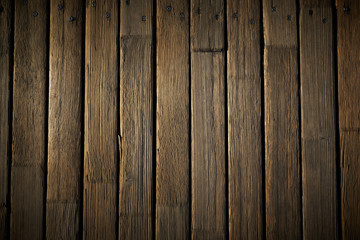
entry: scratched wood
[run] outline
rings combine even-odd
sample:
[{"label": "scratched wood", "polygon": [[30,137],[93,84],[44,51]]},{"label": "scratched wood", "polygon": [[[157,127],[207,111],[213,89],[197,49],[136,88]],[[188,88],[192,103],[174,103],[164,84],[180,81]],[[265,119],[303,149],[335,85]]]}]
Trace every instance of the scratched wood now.
[{"label": "scratched wood", "polygon": [[336,157],[335,134],[336,125],[335,121],[334,88],[333,40],[332,11],[332,4],[330,0],[302,0],[300,3],[300,20],[299,24],[300,42],[301,110],[302,149],[303,217],[303,234],[305,239],[337,239],[337,207],[336,198],[337,194],[336,187]]},{"label": "scratched wood", "polygon": [[[82,81],[82,27],[83,23],[82,8],[82,1],[64,0],[66,1],[51,1],[50,8],[50,33],[49,66],[50,75],[49,82],[49,121],[48,144],[48,164],[47,187],[46,212],[46,234],[48,239],[77,239],[79,236],[80,190],[81,155],[81,121],[82,111],[81,107],[82,97],[81,93]],[[69,19],[73,17],[72,21]]]},{"label": "scratched wood", "polygon": [[47,77],[47,73],[46,69],[47,63],[47,32],[48,10],[47,1],[43,0],[28,1],[15,1],[14,46],[14,72],[13,95],[12,152],[11,183],[11,228],[10,233],[11,239],[43,239],[43,216],[45,168],[46,125]]},{"label": "scratched wood", "polygon": [[260,1],[231,0],[227,1],[228,45],[228,71],[227,75],[228,83],[228,113],[229,165],[228,169],[229,173],[229,239],[262,239],[263,233],[263,216],[262,169],[262,136],[261,95],[262,82],[261,77],[261,62],[260,27],[262,23],[260,21]]},{"label": "scratched wood", "polygon": [[120,47],[120,136],[121,140],[120,145],[120,179],[119,212],[120,216],[119,223],[119,239],[152,239],[153,235],[152,222],[153,180],[153,77],[152,46],[152,1],[144,0],[137,0],[135,1],[122,1],[120,8]]},{"label": "scratched wood", "polygon": [[360,99],[359,97],[360,87],[359,77],[360,71],[359,67],[360,61],[359,57],[360,51],[359,39],[360,37],[360,2],[355,0],[336,0],[337,14],[337,31],[338,75],[338,90],[339,112],[340,145],[341,185],[341,199],[340,203],[342,226],[341,230],[343,239],[356,239],[360,234],[360,209],[359,205],[360,197],[359,175],[360,167]]},{"label": "scratched wood", "polygon": [[118,164],[118,96],[117,92],[119,87],[118,80],[118,64],[117,43],[118,31],[119,27],[118,22],[118,1],[102,0],[98,1],[94,4],[88,0],[86,3],[86,25],[85,48],[85,93],[84,160],[84,178],[83,239],[116,239],[118,226],[117,221],[117,202],[118,194],[117,190],[118,182],[117,172]]},{"label": "scratched wood", "polygon": [[189,7],[187,1],[178,0],[174,0],[170,2],[163,0],[157,0],[157,44],[156,53],[157,61],[156,76],[157,76],[156,91],[157,98],[156,121],[156,231],[155,235],[157,239],[187,239],[190,235],[190,221],[189,170],[190,166],[189,151],[189,135],[190,131],[189,126],[189,113],[190,111],[189,100]]},{"label": "scratched wood", "polygon": [[0,4],[0,76],[0,107],[1,111],[0,118],[0,239],[4,239],[8,238],[8,234],[7,229],[8,223],[6,222],[9,209],[8,194],[9,194],[8,190],[9,156],[9,149],[10,145],[9,140],[9,131],[10,133],[9,124],[9,114],[10,89],[9,87],[11,83],[10,74],[10,60],[11,52],[10,48],[11,42],[10,38],[11,34],[12,4],[8,1],[2,1]]},{"label": "scratched wood", "polygon": [[265,170],[266,212],[266,239],[301,239],[301,213],[300,168],[299,112],[298,59],[297,26],[296,13],[296,1],[280,0],[275,2],[268,0],[263,1],[264,37],[265,42],[264,57],[264,75],[265,127]]}]

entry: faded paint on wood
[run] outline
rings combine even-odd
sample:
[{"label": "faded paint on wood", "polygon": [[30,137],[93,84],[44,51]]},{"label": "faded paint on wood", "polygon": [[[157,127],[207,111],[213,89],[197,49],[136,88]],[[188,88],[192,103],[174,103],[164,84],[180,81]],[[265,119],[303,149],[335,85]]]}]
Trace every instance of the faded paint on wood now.
[{"label": "faded paint on wood", "polygon": [[192,239],[225,239],[226,235],[226,217],[225,164],[226,160],[225,155],[226,151],[225,146],[225,110],[224,53],[220,52],[191,52],[191,62],[192,66],[191,71],[191,140],[192,184]]},{"label": "faded paint on wood", "polygon": [[157,58],[156,71],[157,78],[156,91],[157,98],[156,121],[156,216],[156,232],[155,234],[157,239],[187,239],[190,235],[190,220],[189,171],[190,166],[189,137],[190,132],[189,125],[189,114],[190,110],[189,101],[189,11],[188,1],[176,0],[170,2],[163,0],[157,0],[157,43],[156,54]]},{"label": "faded paint on wood", "polygon": [[[49,110],[48,155],[47,191],[46,210],[46,234],[48,239],[53,239],[57,238],[66,239],[75,239],[79,238],[80,188],[81,156],[81,121],[82,111],[81,107],[82,99],[81,91],[82,83],[82,28],[83,24],[82,7],[82,1],[78,0],[66,0],[64,1],[51,1],[50,8],[50,39],[49,62]],[[70,17],[74,17],[75,21],[70,21]],[[58,5],[64,6],[59,10]]]},{"label": "faded paint on wood", "polygon": [[152,41],[152,1],[144,0],[138,0],[136,1],[121,1],[120,38],[120,136],[121,140],[120,144],[120,179],[119,212],[120,216],[119,223],[119,239],[152,239],[153,235],[152,213],[153,190],[153,125],[153,82]]},{"label": "faded paint on wood", "polygon": [[14,46],[14,72],[13,95],[12,152],[11,185],[11,226],[10,233],[11,239],[43,239],[43,232],[44,184],[45,170],[46,122],[47,80],[47,30],[48,12],[47,1],[43,0],[34,0],[29,2],[19,1],[15,1]]},{"label": "faded paint on wood", "polygon": [[261,61],[260,28],[262,23],[260,21],[260,1],[230,0],[227,3],[228,43],[228,71],[227,75],[228,87],[228,142],[229,164],[228,168],[229,174],[229,239],[262,239],[263,233],[263,202],[264,200],[262,186],[262,141],[261,90],[262,86],[261,73]]},{"label": "faded paint on wood", "polygon": [[300,42],[301,110],[302,150],[303,218],[303,234],[305,239],[337,239],[337,235],[336,170],[335,122],[334,87],[333,40],[332,27],[332,9],[330,0],[321,2],[317,1],[302,0],[300,3],[300,20],[299,24]]},{"label": "faded paint on wood", "polygon": [[[338,34],[337,39],[338,65],[338,90],[339,112],[340,146],[341,187],[341,203],[342,239],[352,239],[357,238],[360,234],[360,187],[359,183],[360,161],[360,156],[359,152],[360,146],[360,83],[359,79],[360,73],[360,57],[360,48],[359,44],[360,34],[360,2],[356,0],[336,0],[337,14],[337,30]],[[347,7],[349,11],[345,11]]]},{"label": "faded paint on wood", "polygon": [[117,234],[117,198],[118,194],[117,190],[118,180],[117,174],[118,162],[118,98],[117,94],[119,85],[118,82],[118,66],[117,41],[119,25],[118,24],[118,1],[103,0],[97,1],[95,7],[90,0],[86,1],[86,25],[85,48],[85,104],[84,149],[84,188],[83,231],[83,235],[84,239],[115,239]]},{"label": "faded paint on wood", "polygon": [[266,239],[301,239],[301,218],[300,161],[299,116],[298,55],[296,5],[295,0],[283,0],[274,2],[269,0],[263,2],[265,48],[264,53],[264,79],[265,123],[265,170],[266,212]]}]

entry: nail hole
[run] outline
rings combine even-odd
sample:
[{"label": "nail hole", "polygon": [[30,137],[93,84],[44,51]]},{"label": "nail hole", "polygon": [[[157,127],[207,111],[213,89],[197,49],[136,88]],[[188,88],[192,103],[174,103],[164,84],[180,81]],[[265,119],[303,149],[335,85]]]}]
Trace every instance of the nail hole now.
[{"label": "nail hole", "polygon": [[276,12],[276,7],[272,7],[272,11],[275,12]]},{"label": "nail hole", "polygon": [[184,13],[180,13],[180,18],[184,19],[183,18],[185,17]]},{"label": "nail hole", "polygon": [[63,8],[63,6],[62,5],[58,5],[58,10],[62,10]]},{"label": "nail hole", "polygon": [[347,6],[344,6],[343,10],[344,8],[344,12],[348,13],[350,10],[351,9]]},{"label": "nail hole", "polygon": [[96,7],[96,2],[94,0],[92,3],[92,7]]},{"label": "nail hole", "polygon": [[313,14],[313,10],[310,9],[309,11],[309,15],[312,16]]},{"label": "nail hole", "polygon": [[126,5],[130,5],[130,1],[128,0],[126,0]]},{"label": "nail hole", "polygon": [[38,12],[34,11],[33,14],[34,17],[37,17],[38,16]]},{"label": "nail hole", "polygon": [[251,19],[250,22],[251,24],[255,24],[255,20],[253,19]]},{"label": "nail hole", "polygon": [[167,12],[168,10],[170,12],[172,8],[171,6],[167,6],[166,10],[167,8]]},{"label": "nail hole", "polygon": [[71,16],[69,19],[71,23],[72,22],[76,19],[75,18]]},{"label": "nail hole", "polygon": [[328,22],[327,21],[327,19],[325,18],[321,21],[324,23]]},{"label": "nail hole", "polygon": [[0,6],[0,12],[1,14],[4,10],[3,6]]},{"label": "nail hole", "polygon": [[142,16],[142,21],[146,21],[146,16]]},{"label": "nail hole", "polygon": [[24,0],[24,4],[27,5],[28,4],[28,0]]},{"label": "nail hole", "polygon": [[202,9],[198,8],[197,13],[200,14],[201,14],[201,10]]},{"label": "nail hole", "polygon": [[106,18],[110,18],[110,13],[108,11],[106,14]]},{"label": "nail hole", "polygon": [[291,19],[291,15],[288,15],[287,18],[288,21],[292,20]]},{"label": "nail hole", "polygon": [[238,16],[237,12],[234,12],[233,16],[234,18],[238,18]]},{"label": "nail hole", "polygon": [[217,20],[219,19],[219,15],[217,13],[215,16],[216,21]]}]

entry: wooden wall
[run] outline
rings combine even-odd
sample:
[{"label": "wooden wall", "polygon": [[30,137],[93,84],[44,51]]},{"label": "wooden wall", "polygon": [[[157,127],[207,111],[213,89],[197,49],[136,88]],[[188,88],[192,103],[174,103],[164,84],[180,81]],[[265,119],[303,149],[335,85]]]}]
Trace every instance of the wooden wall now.
[{"label": "wooden wall", "polygon": [[0,239],[357,239],[360,235],[360,0],[60,0],[0,0]]}]

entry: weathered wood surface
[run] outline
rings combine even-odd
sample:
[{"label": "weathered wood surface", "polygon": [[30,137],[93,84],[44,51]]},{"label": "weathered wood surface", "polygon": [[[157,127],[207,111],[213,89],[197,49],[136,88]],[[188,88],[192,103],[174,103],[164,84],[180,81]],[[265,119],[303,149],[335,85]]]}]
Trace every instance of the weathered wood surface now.
[{"label": "weathered wood surface", "polygon": [[298,57],[297,28],[296,11],[296,0],[283,0],[275,2],[267,0],[263,2],[264,26],[264,38],[265,42],[264,57],[264,89],[265,111],[265,170],[266,212],[266,239],[301,239],[301,218],[300,165],[299,112]]},{"label": "weathered wood surface", "polygon": [[83,3],[79,0],[66,0],[62,2],[56,1],[51,1],[50,8],[50,33],[49,66],[49,107],[48,152],[47,194],[46,205],[46,234],[48,239],[76,239],[79,237],[80,201],[80,183],[83,181],[80,179],[82,156],[81,149],[81,132],[82,110],[81,106],[82,100],[82,43],[83,22],[82,9]]},{"label": "weathered wood surface", "polygon": [[120,179],[119,212],[120,216],[119,221],[119,239],[152,239],[153,235],[152,213],[153,199],[153,140],[153,115],[154,83],[153,79],[152,32],[152,18],[153,16],[152,1],[144,0],[138,0],[134,1],[122,1],[120,8],[121,12],[120,17],[120,100]]},{"label": "weathered wood surface", "polygon": [[156,116],[156,221],[156,232],[155,234],[157,239],[187,239],[190,235],[190,219],[189,172],[190,164],[189,133],[190,135],[189,116],[190,109],[189,102],[189,12],[188,1],[176,0],[170,2],[163,0],[157,0],[157,42],[156,55],[157,59],[156,70],[157,81],[156,86],[157,103]]},{"label": "weathered wood surface", "polygon": [[43,0],[34,0],[29,2],[19,1],[15,1],[14,46],[14,72],[13,95],[12,152],[11,185],[11,228],[10,233],[11,239],[43,239],[43,225],[44,221],[43,217],[44,199],[45,165],[46,133],[47,79],[47,34],[48,10],[47,1]]},{"label": "weathered wood surface", "polygon": [[333,42],[332,7],[330,0],[316,1],[302,0],[300,3],[300,18],[299,23],[300,45],[300,66],[301,98],[302,162],[303,214],[303,234],[305,239],[337,239],[337,211],[336,198],[337,194],[336,187],[336,150],[335,131],[336,127],[335,118],[335,107],[334,103],[335,95]]},{"label": "weathered wood surface", "polygon": [[228,70],[227,74],[228,88],[228,142],[229,164],[228,168],[229,174],[229,239],[262,239],[263,235],[263,211],[262,168],[262,125],[261,106],[262,102],[261,91],[262,86],[261,73],[261,61],[260,28],[262,23],[260,21],[260,1],[245,1],[231,0],[227,2],[228,44]]},{"label": "weathered wood surface", "polygon": [[340,146],[341,187],[341,199],[340,203],[342,226],[341,230],[343,239],[354,239],[360,236],[360,187],[359,183],[360,161],[360,99],[359,95],[360,91],[360,83],[359,79],[360,73],[360,57],[360,47],[359,43],[360,35],[360,2],[356,0],[336,0],[337,14],[337,30],[338,34],[337,38],[338,68],[338,90],[339,112]]},{"label": "weathered wood surface", "polygon": [[118,90],[119,86],[118,81],[118,66],[117,41],[119,25],[118,22],[118,1],[102,0],[98,1],[94,4],[88,0],[86,4],[85,64],[85,92],[84,161],[84,188],[83,231],[83,239],[116,239],[118,226],[117,219],[118,178],[117,173],[119,159],[118,156]]}]

